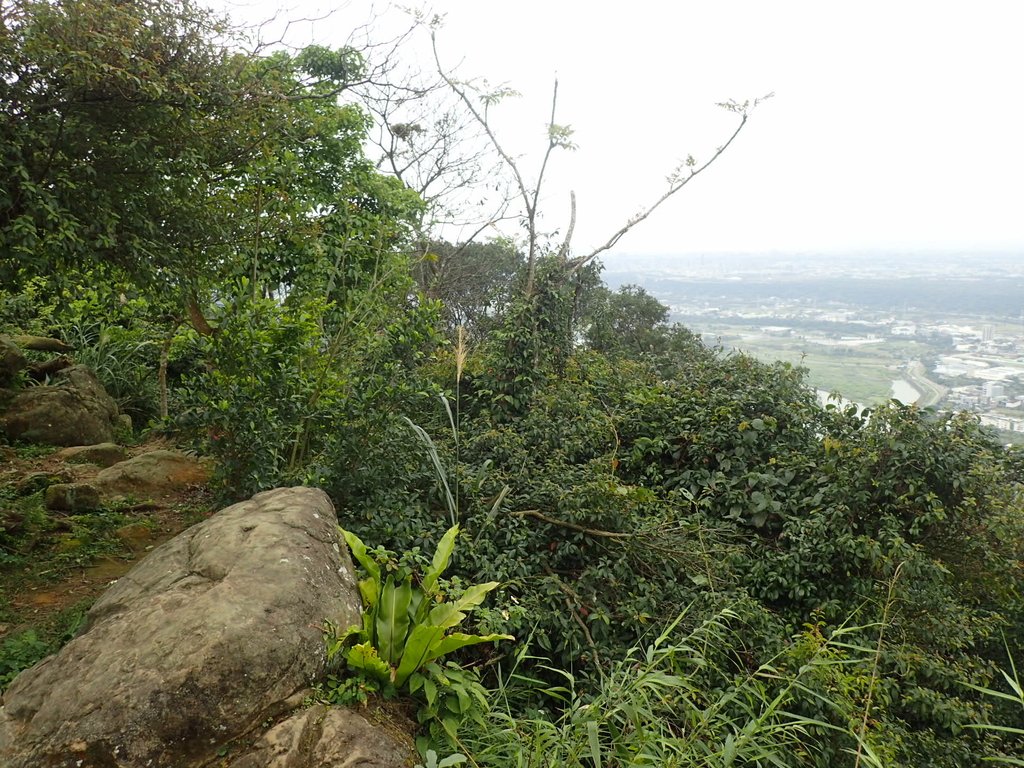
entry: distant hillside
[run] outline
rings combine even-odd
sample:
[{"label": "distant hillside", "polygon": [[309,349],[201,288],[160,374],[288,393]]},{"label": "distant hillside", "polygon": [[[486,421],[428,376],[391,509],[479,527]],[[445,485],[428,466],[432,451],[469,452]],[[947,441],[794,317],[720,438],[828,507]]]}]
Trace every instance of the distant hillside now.
[{"label": "distant hillside", "polygon": [[1016,320],[1024,310],[1024,279],[912,278],[886,278],[794,277],[787,279],[764,279],[739,277],[732,279],[708,279],[644,275],[639,272],[619,272],[605,275],[610,287],[633,283],[640,285],[661,300],[670,304],[705,302],[725,307],[754,303],[774,298],[793,301],[812,300],[819,304],[829,302],[880,310],[920,310],[932,313],[981,315]]}]

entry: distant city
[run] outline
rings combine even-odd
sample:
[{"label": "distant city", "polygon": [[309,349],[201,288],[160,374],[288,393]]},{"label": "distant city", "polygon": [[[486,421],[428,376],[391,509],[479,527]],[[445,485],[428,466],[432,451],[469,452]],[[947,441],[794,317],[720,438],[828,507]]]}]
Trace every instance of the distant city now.
[{"label": "distant city", "polygon": [[671,308],[671,320],[682,323],[724,350],[740,350],[765,360],[780,360],[803,366],[823,400],[833,395],[868,407],[892,399],[938,409],[972,411],[1008,441],[1024,443],[1024,253],[945,253],[769,254],[724,254],[611,257],[605,261],[604,279],[611,287],[638,284]]}]

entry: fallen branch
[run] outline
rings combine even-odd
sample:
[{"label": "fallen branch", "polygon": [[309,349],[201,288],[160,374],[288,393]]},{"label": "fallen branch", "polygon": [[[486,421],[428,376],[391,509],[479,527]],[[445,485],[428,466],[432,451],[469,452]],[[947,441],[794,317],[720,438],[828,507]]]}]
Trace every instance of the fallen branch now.
[{"label": "fallen branch", "polygon": [[574,606],[574,603],[582,606],[583,602],[578,594],[567,585],[549,568],[545,566],[544,570],[545,574],[552,578],[561,591],[566,595],[566,604],[575,622],[581,629],[594,658],[595,664],[600,674],[603,674],[599,652],[588,627]]},{"label": "fallen branch", "polygon": [[29,365],[27,371],[30,378],[35,381],[43,381],[60,371],[72,366],[73,364],[69,357],[62,355],[44,362]]},{"label": "fallen branch", "polygon": [[59,339],[29,335],[15,335],[10,337],[11,341],[16,345],[25,350],[53,352],[58,353],[65,353],[74,351],[74,347],[68,345]]},{"label": "fallen branch", "polygon": [[521,517],[533,517],[547,523],[597,537],[617,539],[629,539],[634,538],[634,534],[619,532],[614,532],[597,529],[588,528],[577,524],[566,521],[561,521],[547,516],[535,509],[529,509],[510,513],[514,516]]}]

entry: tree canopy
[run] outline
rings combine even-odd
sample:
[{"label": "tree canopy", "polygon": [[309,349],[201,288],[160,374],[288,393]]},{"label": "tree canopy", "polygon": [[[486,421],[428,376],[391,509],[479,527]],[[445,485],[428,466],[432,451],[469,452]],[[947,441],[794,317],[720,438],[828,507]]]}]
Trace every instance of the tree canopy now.
[{"label": "tree canopy", "polygon": [[248,274],[266,292],[297,281],[300,268],[322,257],[319,236],[376,245],[396,238],[417,207],[416,196],[404,194],[401,185],[376,173],[361,151],[369,122],[357,106],[339,104],[337,96],[360,77],[364,69],[359,52],[312,47],[295,54],[252,55],[234,46],[230,26],[194,2],[77,0],[57,4],[33,0],[4,1],[0,63],[0,151],[6,183],[0,197],[0,271],[9,285],[36,275],[56,276],[90,267],[118,274],[155,291],[171,290],[193,304],[210,279]]}]

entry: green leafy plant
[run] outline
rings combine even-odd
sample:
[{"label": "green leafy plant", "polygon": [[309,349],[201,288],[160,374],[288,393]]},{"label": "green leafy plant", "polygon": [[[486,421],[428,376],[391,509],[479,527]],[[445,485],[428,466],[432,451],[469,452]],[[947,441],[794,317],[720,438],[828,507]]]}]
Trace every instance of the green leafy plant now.
[{"label": "green leafy plant", "polygon": [[416,768],[447,768],[450,766],[461,765],[467,761],[466,756],[458,753],[439,759],[435,750],[431,749],[426,752],[424,759],[425,762],[417,765]]},{"label": "green leafy plant", "polygon": [[74,637],[84,620],[88,604],[80,603],[64,610],[45,623],[19,631],[0,640],[0,694],[4,691],[22,671],[31,667],[50,654],[54,653]]},{"label": "green leafy plant", "polygon": [[417,715],[419,722],[427,728],[427,733],[417,738],[417,745],[422,755],[429,756],[430,747],[458,743],[459,726],[466,720],[473,720],[479,725],[483,724],[485,714],[489,711],[488,692],[474,669],[468,669],[449,661],[443,667],[435,662],[428,663],[422,671],[413,673],[409,679],[409,690],[413,694],[421,697],[423,703]]},{"label": "green leafy plant", "polygon": [[40,638],[37,632],[31,629],[5,639],[0,646],[0,691],[4,690],[21,671],[31,666],[51,652],[51,644]]},{"label": "green leafy plant", "polygon": [[[451,631],[498,586],[498,581],[469,586],[458,598],[448,602],[438,586],[438,580],[448,567],[459,530],[456,524],[442,537],[430,565],[424,572],[418,584],[414,584],[412,569],[402,567],[397,574],[383,574],[381,567],[358,536],[342,529],[343,534],[354,556],[368,575],[358,583],[364,605],[362,625],[353,627],[329,643],[328,656],[332,658],[343,651],[348,668],[398,690],[432,663],[452,652],[471,645],[513,638],[502,634],[477,635]],[[426,688],[428,681],[425,677],[420,685]],[[350,639],[359,641],[348,647]]]},{"label": "green leafy plant", "polygon": [[[658,637],[629,649],[588,692],[586,682],[569,671],[544,666],[533,668],[557,673],[556,683],[546,682],[521,669],[527,649],[518,655],[510,672],[500,677],[497,699],[507,704],[492,708],[482,724],[468,725],[456,745],[477,766],[521,766],[525,768],[580,768],[642,766],[706,767],[823,765],[812,761],[819,745],[812,734],[824,730],[838,733],[848,745],[857,741],[855,732],[792,710],[802,697],[820,698],[824,707],[834,707],[831,701],[807,688],[817,676],[842,675],[844,667],[870,650],[847,643],[851,628],[835,633],[831,638],[804,636],[769,662],[743,672],[721,665],[739,638],[733,627],[742,617],[725,608],[690,630],[684,630],[685,614],[667,626]],[[522,698],[524,688],[532,694],[543,693],[547,705],[558,703],[553,714],[547,706],[518,712],[510,704]],[[879,768],[871,752],[861,765]]]},{"label": "green leafy plant", "polygon": [[328,675],[326,682],[315,686],[316,698],[331,704],[348,707],[365,705],[371,696],[381,694],[381,687],[380,683],[362,676],[350,677],[335,675]]},{"label": "green leafy plant", "polygon": [[[967,683],[968,687],[997,702],[1009,702],[1011,709],[1024,713],[1024,687],[1021,682],[1016,665],[1011,655],[1009,662],[1010,671],[1000,670],[1003,678],[1010,689],[1009,693],[991,688]],[[968,728],[995,733],[1010,739],[1017,739],[1024,738],[1024,728],[1016,726],[1002,725],[990,723],[974,723],[967,726]],[[1006,765],[1024,766],[1024,759],[1004,755],[1000,756],[987,757],[986,760]]]}]

